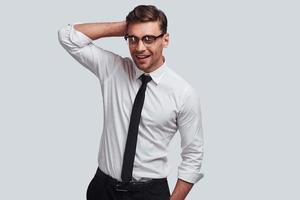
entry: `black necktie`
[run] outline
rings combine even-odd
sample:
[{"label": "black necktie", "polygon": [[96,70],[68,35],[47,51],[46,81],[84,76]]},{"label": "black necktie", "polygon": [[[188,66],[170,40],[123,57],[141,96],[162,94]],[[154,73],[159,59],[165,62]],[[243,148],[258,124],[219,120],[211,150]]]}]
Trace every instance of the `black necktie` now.
[{"label": "black necktie", "polygon": [[136,145],[137,141],[138,131],[141,115],[142,108],[144,103],[145,93],[147,85],[148,82],[152,80],[153,79],[149,76],[143,74],[140,78],[141,78],[142,82],[142,84],[135,98],[132,110],[131,115],[129,126],[127,139],[124,153],[122,170],[121,177],[124,182],[128,182],[131,181],[132,177],[132,173],[134,160],[136,149]]}]

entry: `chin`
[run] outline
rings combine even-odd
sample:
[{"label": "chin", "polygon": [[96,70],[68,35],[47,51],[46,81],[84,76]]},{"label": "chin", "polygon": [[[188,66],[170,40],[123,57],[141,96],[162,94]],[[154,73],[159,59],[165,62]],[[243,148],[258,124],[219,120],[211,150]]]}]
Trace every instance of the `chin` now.
[{"label": "chin", "polygon": [[137,66],[140,70],[145,71],[145,72],[149,70],[149,67],[147,66],[143,66],[137,65]]},{"label": "chin", "polygon": [[149,65],[143,64],[141,65],[136,62],[135,63],[136,65],[139,69],[144,71],[151,68]]}]

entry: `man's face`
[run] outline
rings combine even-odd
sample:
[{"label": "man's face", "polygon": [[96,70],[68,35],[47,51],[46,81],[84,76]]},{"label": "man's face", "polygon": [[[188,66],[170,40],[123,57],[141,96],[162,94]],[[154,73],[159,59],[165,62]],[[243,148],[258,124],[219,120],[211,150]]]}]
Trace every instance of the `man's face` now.
[{"label": "man's face", "polygon": [[138,42],[132,43],[129,42],[129,49],[133,60],[139,69],[145,72],[149,73],[153,71],[159,67],[163,64],[164,60],[162,53],[163,52],[163,48],[167,47],[169,40],[169,34],[164,34],[163,36],[159,37],[150,44],[145,41],[145,45],[142,39],[143,37],[147,40],[144,36],[158,36],[162,34],[162,32],[160,29],[158,20],[154,22],[150,22],[140,23],[129,24],[127,31],[128,36],[134,36],[139,39]]}]

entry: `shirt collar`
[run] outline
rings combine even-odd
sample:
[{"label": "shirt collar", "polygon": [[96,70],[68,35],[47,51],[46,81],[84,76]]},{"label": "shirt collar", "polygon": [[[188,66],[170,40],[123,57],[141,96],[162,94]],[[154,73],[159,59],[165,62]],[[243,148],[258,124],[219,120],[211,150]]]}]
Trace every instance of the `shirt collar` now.
[{"label": "shirt collar", "polygon": [[135,78],[136,80],[139,79],[140,76],[145,73],[146,74],[149,74],[154,82],[155,82],[156,85],[159,84],[160,81],[167,67],[166,61],[164,61],[164,63],[158,68],[152,72],[148,73],[146,73],[145,72],[141,70],[135,65],[135,73],[136,71]]}]

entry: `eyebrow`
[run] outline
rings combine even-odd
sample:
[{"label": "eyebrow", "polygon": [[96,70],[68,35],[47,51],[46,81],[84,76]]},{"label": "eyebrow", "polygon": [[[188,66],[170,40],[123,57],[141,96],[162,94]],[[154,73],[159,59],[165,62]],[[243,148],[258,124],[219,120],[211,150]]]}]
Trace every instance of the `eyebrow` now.
[{"label": "eyebrow", "polygon": [[[153,34],[147,34],[145,35],[144,35],[140,38],[147,36],[156,36]],[[131,35],[127,34],[128,37],[138,37],[139,39],[139,37],[135,35]]]}]

